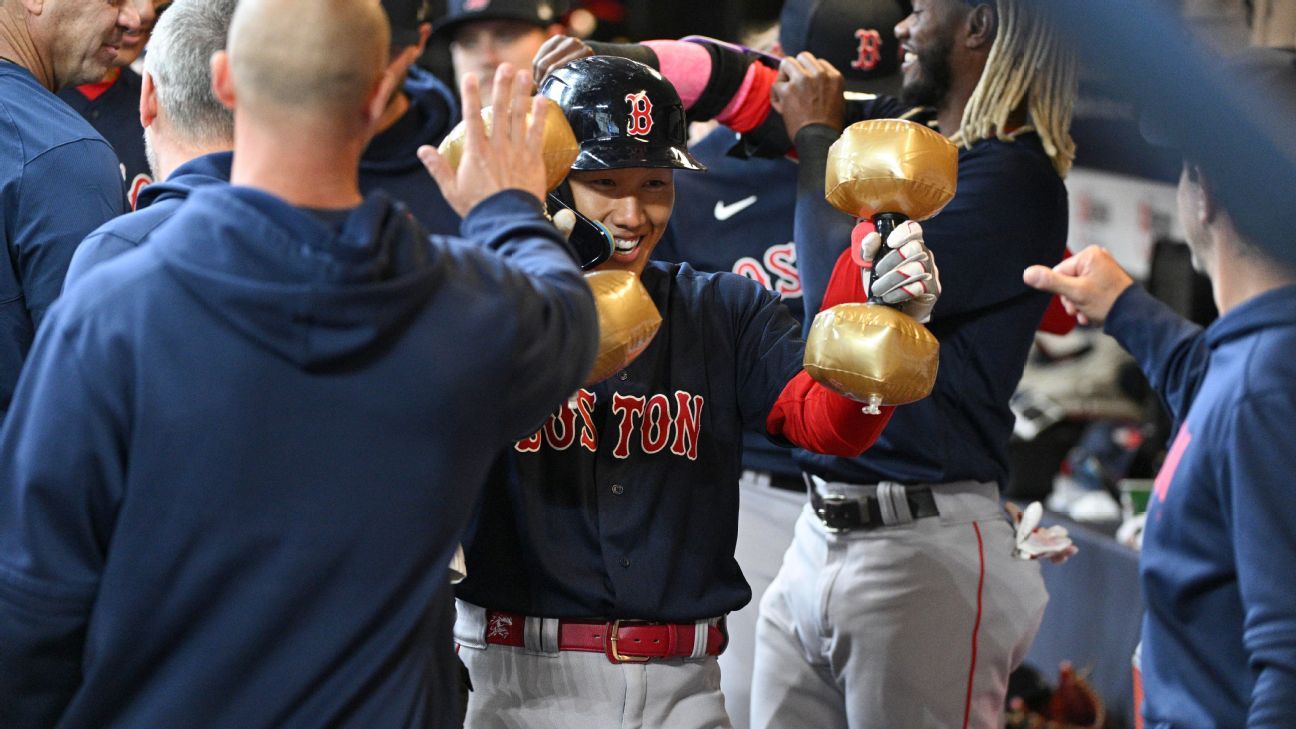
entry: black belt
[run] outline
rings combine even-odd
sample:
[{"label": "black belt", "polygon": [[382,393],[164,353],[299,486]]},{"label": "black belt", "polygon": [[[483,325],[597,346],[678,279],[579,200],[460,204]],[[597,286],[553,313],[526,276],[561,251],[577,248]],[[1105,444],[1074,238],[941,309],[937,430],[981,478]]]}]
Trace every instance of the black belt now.
[{"label": "black belt", "polygon": [[753,469],[745,469],[745,473],[749,473],[758,479],[768,480],[768,484],[773,488],[800,493],[804,493],[807,487],[804,479],[800,474],[793,476]]},{"label": "black belt", "polygon": [[[857,529],[870,529],[885,526],[879,501],[876,496],[845,497],[839,496],[824,497],[813,487],[810,491],[811,504],[815,513],[827,528],[834,531],[847,531]],[[929,487],[908,487],[904,493],[912,518],[916,519],[940,515],[933,494]]]}]

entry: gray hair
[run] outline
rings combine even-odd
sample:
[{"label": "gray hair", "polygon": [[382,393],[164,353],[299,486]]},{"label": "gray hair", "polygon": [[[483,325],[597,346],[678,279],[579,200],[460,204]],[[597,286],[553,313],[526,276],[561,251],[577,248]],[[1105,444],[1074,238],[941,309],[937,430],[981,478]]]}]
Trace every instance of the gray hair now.
[{"label": "gray hair", "polygon": [[225,48],[230,24],[238,0],[177,0],[166,9],[153,31],[144,60],[145,71],[153,77],[159,107],[176,133],[188,142],[233,142],[233,113],[221,104],[213,92],[210,65],[212,54]]}]

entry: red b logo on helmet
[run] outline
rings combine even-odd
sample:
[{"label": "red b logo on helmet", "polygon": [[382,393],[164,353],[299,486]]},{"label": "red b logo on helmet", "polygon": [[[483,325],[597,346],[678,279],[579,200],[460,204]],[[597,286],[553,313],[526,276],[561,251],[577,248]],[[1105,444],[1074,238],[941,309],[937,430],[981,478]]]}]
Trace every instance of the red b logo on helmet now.
[{"label": "red b logo on helmet", "polygon": [[645,90],[637,93],[626,95],[625,100],[630,106],[630,113],[626,131],[626,135],[638,136],[645,135],[651,132],[654,123],[651,114],[653,106]]},{"label": "red b logo on helmet", "polygon": [[869,29],[857,29],[854,35],[859,41],[857,59],[851,62],[851,67],[858,70],[870,71],[876,68],[880,60],[883,42],[880,34],[877,30]]}]

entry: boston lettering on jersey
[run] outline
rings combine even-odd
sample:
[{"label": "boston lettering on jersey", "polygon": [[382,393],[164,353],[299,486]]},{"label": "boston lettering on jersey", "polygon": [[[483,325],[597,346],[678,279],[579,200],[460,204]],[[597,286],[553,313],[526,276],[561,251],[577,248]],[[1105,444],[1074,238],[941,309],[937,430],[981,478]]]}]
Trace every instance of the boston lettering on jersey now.
[{"label": "boston lettering on jersey", "polygon": [[[628,459],[635,444],[643,454],[653,455],[667,449],[674,455],[697,461],[704,397],[676,390],[672,395],[657,393],[649,397],[628,395],[617,392],[611,395],[611,409],[616,418],[617,441],[612,453],[618,459]],[[519,453],[535,453],[545,446],[560,451],[577,446],[592,453],[598,450],[598,430],[595,425],[594,413],[597,402],[597,393],[581,388],[571,402],[559,408],[542,427],[529,437],[517,442],[514,447]]]}]

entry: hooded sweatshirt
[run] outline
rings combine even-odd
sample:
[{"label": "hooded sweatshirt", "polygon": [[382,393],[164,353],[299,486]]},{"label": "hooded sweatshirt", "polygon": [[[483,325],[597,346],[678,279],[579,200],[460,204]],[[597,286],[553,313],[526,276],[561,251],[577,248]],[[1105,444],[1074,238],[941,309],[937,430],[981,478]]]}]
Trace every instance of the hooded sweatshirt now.
[{"label": "hooded sweatshirt", "polygon": [[508,190],[483,201],[464,219],[463,239],[426,237],[404,208],[381,194],[370,195],[335,232],[315,216],[249,187],[211,186],[196,190],[146,245],[99,266],[58,302],[41,328],[0,444],[0,727],[27,727],[449,727],[458,722],[448,564],[493,458],[569,396],[592,364],[598,334],[591,296],[560,234],[543,219],[538,199]]},{"label": "hooded sweatshirt", "polygon": [[432,74],[413,65],[409,70],[403,88],[410,101],[409,109],[396,123],[376,136],[365,151],[360,167],[360,184],[363,191],[383,190],[393,198],[404,203],[429,233],[452,235],[458,231],[459,217],[446,202],[437,185],[415,154],[421,145],[438,146],[458,121],[460,113],[451,91]]},{"label": "hooded sweatshirt", "polygon": [[1136,359],[1175,417],[1177,432],[1149,500],[1140,570],[1146,605],[1142,634],[1145,727],[1150,729],[1228,727],[1296,728],[1296,582],[1292,578],[1296,555],[1296,444],[1291,435],[1296,408],[1296,291],[1296,285],[1268,291],[1233,308],[1205,330],[1181,319],[1139,286],[1131,286],[1115,303],[1105,327]]},{"label": "hooded sweatshirt", "polygon": [[73,282],[80,279],[94,266],[140,245],[163,222],[172,216],[192,190],[208,185],[228,183],[232,164],[232,152],[219,152],[197,157],[177,167],[165,181],[148,185],[138,195],[135,212],[109,220],[85,238],[74,252],[64,283],[64,290],[69,289]]}]

